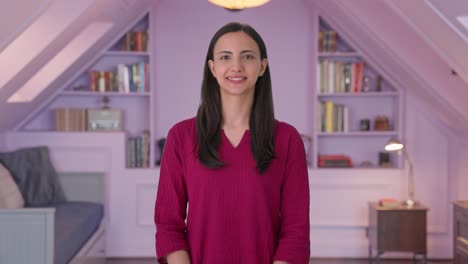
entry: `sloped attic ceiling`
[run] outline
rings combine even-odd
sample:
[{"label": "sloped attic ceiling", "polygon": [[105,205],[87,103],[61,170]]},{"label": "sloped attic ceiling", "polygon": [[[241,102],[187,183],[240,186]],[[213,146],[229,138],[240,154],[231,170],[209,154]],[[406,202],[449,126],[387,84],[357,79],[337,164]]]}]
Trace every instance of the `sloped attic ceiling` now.
[{"label": "sloped attic ceiling", "polygon": [[[0,52],[0,103],[0,132],[10,130],[27,117],[33,110],[47,102],[70,78],[74,74],[85,65],[94,59],[97,54],[112,41],[115,36],[158,1],[151,0],[83,0],[79,1],[67,0],[55,0],[45,1],[39,6],[36,1],[22,0],[14,5],[6,5],[13,10],[2,10],[6,12],[15,13],[21,4],[31,4],[30,8],[25,8],[28,12],[19,12],[26,21],[16,23],[16,28],[0,25],[4,34],[0,38],[4,44]],[[54,58],[59,56],[61,51],[68,51],[59,59],[67,59],[67,54],[72,54],[77,57],[68,64],[60,60],[55,64],[55,68],[60,70],[60,75],[50,81],[45,90],[31,101],[16,103],[7,103],[8,99],[22,87],[43,71]],[[71,45],[87,28],[92,33],[95,24],[99,26],[105,25],[104,30],[94,32],[101,33],[94,40],[92,45],[81,52],[78,45]],[[45,82],[39,75],[38,82]],[[70,17],[74,18],[67,21]]]},{"label": "sloped attic ceiling", "polygon": [[468,1],[464,0],[452,0],[448,2],[444,0],[404,1],[404,0],[386,1],[400,16],[404,20],[428,43],[441,58],[447,62],[458,75],[468,83],[468,23],[465,27],[461,22],[460,18],[468,21]]},{"label": "sloped attic ceiling", "polygon": [[[434,106],[434,114],[448,126],[468,135],[468,104],[463,103],[468,97],[468,86],[461,79],[451,74],[452,68],[465,78],[467,73],[466,47],[461,51],[453,48],[453,41],[430,43],[431,39],[447,39],[443,36],[449,35],[455,40],[453,31],[434,10],[428,10],[430,4],[440,8],[442,2],[448,3],[444,0],[422,0],[418,1],[396,0],[302,0],[310,5],[310,9],[319,9],[320,13],[356,47],[360,47],[367,59],[389,78],[396,82],[397,86],[417,94],[429,104]],[[150,5],[157,4],[158,0],[82,0],[90,2],[90,6],[39,54],[10,80],[4,85],[0,85],[0,132],[12,129],[26,117],[29,113],[49,99],[74,72],[81,68],[107,44],[111,38]],[[113,27],[96,42],[88,51],[84,53],[60,76],[51,83],[48,88],[30,103],[6,103],[7,99],[20,87],[24,84],[83,28],[95,21],[104,21],[113,23]],[[65,2],[71,7],[79,1],[71,0],[19,0],[14,2],[14,6],[4,5],[5,8],[16,8],[21,4],[24,11],[23,17],[37,17],[51,6],[60,2]],[[34,21],[21,24],[16,24],[16,28],[2,28],[1,33],[9,36],[1,35],[0,60],[6,44],[12,42],[11,34],[23,32],[26,26]],[[450,4],[455,3],[457,10],[466,5],[466,0],[451,0]],[[437,29],[430,29],[436,24],[427,24],[423,19],[428,19],[437,23]],[[3,12],[21,15],[15,11],[2,9]],[[29,9],[23,5],[32,5]],[[437,44],[444,48],[436,48]],[[15,61],[14,56],[11,61]]]},{"label": "sloped attic ceiling", "polygon": [[[2,2],[2,7],[0,10],[0,17],[10,23],[3,23],[0,27],[0,51],[33,22],[50,4],[53,0],[17,0],[15,1],[8,1]],[[20,6],[23,8],[16,8]]]},{"label": "sloped attic ceiling", "polygon": [[[468,85],[460,76],[452,75],[452,70],[463,66],[449,59],[449,55],[440,49],[436,51],[431,38],[436,36],[422,34],[431,24],[427,25],[416,23],[417,18],[413,15],[425,5],[427,10],[427,0],[416,1],[396,0],[384,0],[380,1],[368,0],[329,0],[325,1],[317,0],[309,0],[312,8],[318,8],[321,15],[350,42],[354,47],[359,47],[367,60],[377,67],[388,78],[404,91],[415,94],[431,107],[432,114],[453,130],[464,135],[468,134],[468,105],[466,101],[468,97]],[[456,34],[435,12],[423,14],[434,21],[431,25],[438,24],[437,30],[442,32],[437,34],[451,35]],[[458,56],[463,56],[466,63],[466,43],[465,48],[459,51]],[[443,45],[454,45],[451,41]],[[445,1],[446,5],[453,1]],[[417,28],[424,25],[425,29]],[[458,37],[459,42],[463,40]],[[464,6],[468,5],[466,1]]]}]

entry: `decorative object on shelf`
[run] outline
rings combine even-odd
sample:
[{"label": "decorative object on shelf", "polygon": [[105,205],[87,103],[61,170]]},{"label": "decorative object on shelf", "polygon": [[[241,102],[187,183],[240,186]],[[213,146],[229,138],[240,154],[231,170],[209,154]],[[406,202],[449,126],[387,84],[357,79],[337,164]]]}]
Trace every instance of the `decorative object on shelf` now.
[{"label": "decorative object on shelf", "polygon": [[73,91],[89,91],[88,87],[84,85],[78,85],[71,88]]},{"label": "decorative object on shelf", "polygon": [[87,129],[90,131],[121,131],[123,126],[122,125],[122,117],[123,115],[121,110],[117,109],[88,109],[87,111],[88,121],[88,125]]},{"label": "decorative object on shelf", "polygon": [[165,143],[166,142],[166,138],[162,138],[158,140],[157,139],[156,146],[156,147],[159,151],[159,157],[157,157],[156,164],[157,165],[159,166],[160,165],[163,152]]},{"label": "decorative object on shelf", "polygon": [[102,105],[103,103],[102,109],[88,109],[87,111],[88,127],[87,127],[89,131],[118,131],[122,130],[123,126],[123,115],[121,110],[117,109],[111,109],[109,106],[110,101],[109,97],[105,96],[102,99]]},{"label": "decorative object on shelf", "polygon": [[364,76],[363,79],[362,93],[363,92],[370,92],[370,78],[368,76]]},{"label": "decorative object on shelf", "polygon": [[367,160],[363,161],[359,164],[359,167],[364,168],[370,168],[374,167],[374,165],[371,161]]},{"label": "decorative object on shelf", "polygon": [[383,80],[381,76],[379,75],[378,74],[376,81],[376,86],[375,91],[377,92],[381,92],[382,90],[382,82]]},{"label": "decorative object on shelf", "polygon": [[318,165],[319,167],[330,168],[335,168],[352,167],[352,163],[351,158],[345,155],[319,155],[318,160]]},{"label": "decorative object on shelf", "polygon": [[263,5],[270,1],[271,0],[207,0],[210,2],[216,5],[220,6],[229,10],[233,10],[233,11],[256,7]]},{"label": "decorative object on shelf", "polygon": [[415,205],[414,192],[414,181],[413,168],[413,164],[408,154],[408,153],[407,149],[403,143],[398,140],[394,139],[392,139],[387,142],[385,149],[387,152],[398,151],[399,154],[403,152],[404,157],[408,164],[408,197],[405,203],[408,207],[412,207]]},{"label": "decorative object on shelf", "polygon": [[387,152],[379,152],[378,157],[378,163],[380,167],[388,167],[386,168],[392,167],[390,159],[390,154]]},{"label": "decorative object on shelf", "polygon": [[370,120],[368,119],[361,119],[360,121],[360,125],[359,130],[362,131],[369,131],[370,129]]},{"label": "decorative object on shelf", "polygon": [[311,158],[312,152],[312,137],[308,135],[302,134],[301,133],[301,137],[303,141],[305,149],[307,164],[310,165],[312,160]]},{"label": "decorative object on shelf", "polygon": [[375,118],[374,125],[374,130],[379,131],[386,131],[390,130],[389,120],[388,117],[384,116],[378,116]]},{"label": "decorative object on shelf", "polygon": [[102,98],[102,102],[103,104],[102,109],[110,109],[109,105],[110,101],[109,97],[105,96]]}]

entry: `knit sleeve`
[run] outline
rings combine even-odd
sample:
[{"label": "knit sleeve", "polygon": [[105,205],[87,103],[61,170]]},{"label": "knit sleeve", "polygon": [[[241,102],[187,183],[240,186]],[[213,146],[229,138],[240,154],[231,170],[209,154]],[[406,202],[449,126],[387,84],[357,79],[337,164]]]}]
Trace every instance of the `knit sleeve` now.
[{"label": "knit sleeve", "polygon": [[310,233],[309,210],[309,187],[307,166],[304,146],[300,135],[295,129],[289,139],[289,144],[286,165],[286,170],[282,184],[281,195],[281,224],[278,245],[275,255],[274,260],[279,260],[286,261],[291,264],[305,264],[309,263],[310,253]]},{"label": "knit sleeve", "polygon": [[178,139],[177,130],[173,128],[169,131],[164,148],[161,162],[159,182],[155,207],[154,219],[156,226],[156,254],[160,259],[172,252],[179,250],[189,250],[186,234],[186,224],[185,224],[187,204],[187,193],[185,181],[183,175],[183,170],[181,154],[182,151],[180,142]]}]

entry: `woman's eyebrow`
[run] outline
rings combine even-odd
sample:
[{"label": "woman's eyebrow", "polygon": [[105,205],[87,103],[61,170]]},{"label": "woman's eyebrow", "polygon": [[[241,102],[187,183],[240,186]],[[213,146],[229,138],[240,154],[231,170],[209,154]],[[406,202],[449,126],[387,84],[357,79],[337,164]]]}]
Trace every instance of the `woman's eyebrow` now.
[{"label": "woman's eyebrow", "polygon": [[[240,52],[241,54],[248,53],[254,53],[255,55],[255,51],[251,50],[244,50]],[[233,52],[229,51],[221,51],[219,52],[218,53],[218,54],[222,54],[224,53],[229,54],[233,54]]]},{"label": "woman's eyebrow", "polygon": [[247,53],[254,53],[255,55],[256,52],[252,50],[244,50],[240,53],[242,54]]}]

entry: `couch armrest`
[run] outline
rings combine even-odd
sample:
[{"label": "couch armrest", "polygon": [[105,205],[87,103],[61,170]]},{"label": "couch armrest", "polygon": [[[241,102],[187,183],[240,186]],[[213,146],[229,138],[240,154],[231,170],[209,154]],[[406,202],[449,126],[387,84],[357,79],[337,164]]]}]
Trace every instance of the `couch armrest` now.
[{"label": "couch armrest", "polygon": [[53,264],[54,258],[54,222],[55,208],[23,208],[19,209],[0,209],[0,243],[0,263],[25,263],[48,264]]},{"label": "couch armrest", "polygon": [[43,214],[52,214],[52,217],[55,212],[55,208],[53,207],[34,207],[32,208],[28,207],[24,207],[26,208],[12,209],[0,209],[0,216],[3,215],[9,215],[16,214],[20,215],[25,214],[34,214],[38,215]]}]

